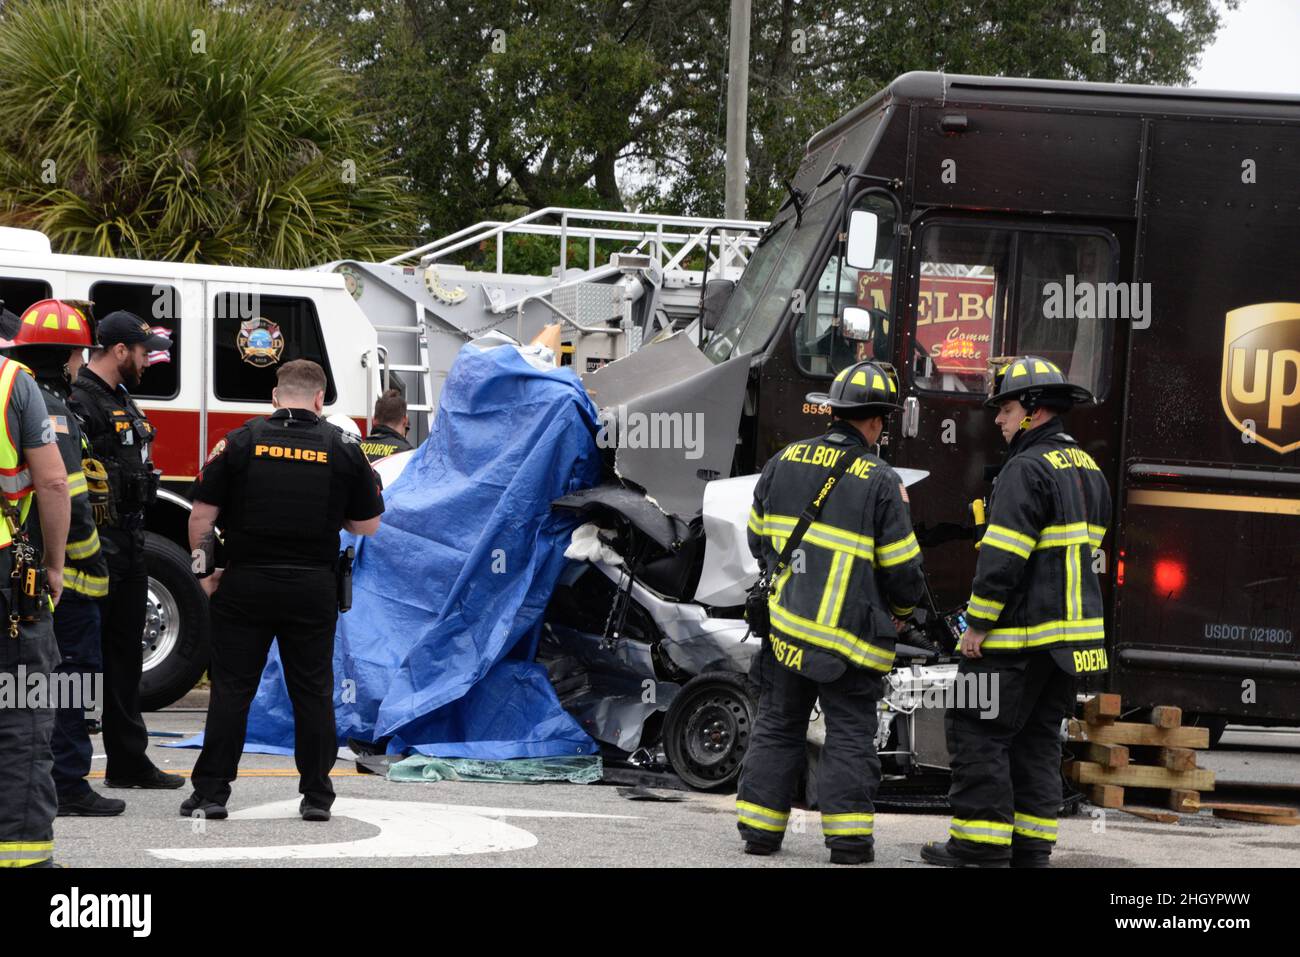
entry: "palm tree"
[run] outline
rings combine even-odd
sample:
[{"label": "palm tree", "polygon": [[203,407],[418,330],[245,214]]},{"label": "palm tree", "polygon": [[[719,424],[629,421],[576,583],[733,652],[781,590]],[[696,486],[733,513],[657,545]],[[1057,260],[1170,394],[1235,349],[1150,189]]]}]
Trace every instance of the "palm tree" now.
[{"label": "palm tree", "polygon": [[374,142],[372,121],[357,112],[353,78],[341,69],[337,45],[266,8],[188,0],[26,0],[0,9],[0,223],[42,229],[59,252],[183,261],[299,267],[339,258],[380,258],[411,245],[417,226],[412,194]]}]

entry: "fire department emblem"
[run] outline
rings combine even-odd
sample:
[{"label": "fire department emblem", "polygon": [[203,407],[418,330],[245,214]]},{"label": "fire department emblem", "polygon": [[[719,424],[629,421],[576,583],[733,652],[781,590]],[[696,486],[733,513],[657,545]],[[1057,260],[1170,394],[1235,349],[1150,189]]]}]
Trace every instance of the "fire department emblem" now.
[{"label": "fire department emblem", "polygon": [[237,345],[243,361],[260,368],[269,366],[279,362],[285,345],[283,334],[277,324],[261,317],[242,322],[237,337]]},{"label": "fire department emblem", "polygon": [[1221,403],[1228,420],[1247,437],[1281,454],[1300,449],[1300,303],[1260,303],[1232,310],[1226,316],[1221,383]]}]

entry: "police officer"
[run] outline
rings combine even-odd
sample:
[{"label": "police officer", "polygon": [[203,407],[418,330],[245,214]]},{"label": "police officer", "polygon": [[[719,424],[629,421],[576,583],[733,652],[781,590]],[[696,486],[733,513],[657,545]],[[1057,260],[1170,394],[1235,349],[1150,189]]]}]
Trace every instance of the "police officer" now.
[{"label": "police officer", "polygon": [[156,497],[159,476],[150,458],[150,447],[156,436],[154,428],[130,396],[129,389],[137,388],[151,352],[170,349],[170,340],[154,333],[145,321],[128,311],[113,311],[97,323],[98,347],[76,377],[69,405],[81,419],[95,459],[104,465],[111,499],[99,525],[100,540],[109,571],[110,589],[100,608],[104,689],[102,732],[106,756],[106,787],[168,789],[184,785],[184,777],[159,770],[147,756],[148,733],[141,714],[139,691],[142,669],[141,639],[145,623],[148,590],[144,548],[146,510]]},{"label": "police officer", "polygon": [[[63,592],[64,545],[68,534],[70,510],[67,477],[37,384],[15,360],[0,357],[0,409],[6,425],[0,440],[0,587],[0,680],[14,699],[0,702],[0,867],[52,866],[53,822],[57,810],[50,745],[55,716],[49,700],[30,696],[29,675],[42,674],[49,678],[60,660],[50,614]],[[46,549],[41,557],[28,541],[25,527],[34,496],[39,503],[39,522]]]},{"label": "police officer", "polygon": [[411,450],[413,447],[406,437],[409,432],[409,419],[405,400],[399,390],[389,388],[376,402],[373,419],[374,427],[361,445],[363,451],[371,462],[399,452]]},{"label": "police officer", "polygon": [[[191,776],[194,792],[181,806],[181,815],[223,819],[245,738],[247,717],[272,641],[276,639],[294,712],[296,763],[300,774],[301,814],[306,821],[328,821],[334,794],[329,778],[338,747],[333,704],[333,641],[339,606],[339,531],[368,535],[377,531],[384,506],[371,469],[354,438],[320,419],[327,379],[319,364],[301,358],[279,367],[273,400],[276,410],[268,419],[255,419],[230,433],[209,458],[196,484],[189,528],[191,546],[199,557],[203,587],[212,597],[211,695],[202,751]],[[214,527],[219,522],[224,536],[226,567],[213,570]]]},{"label": "police officer", "polygon": [[[874,860],[874,797],[880,781],[880,764],[873,745],[883,676],[892,668],[897,623],[911,614],[924,589],[920,550],[910,524],[906,494],[898,475],[867,448],[879,443],[887,415],[899,409],[893,370],[872,362],[859,362],[839,373],[828,394],[810,393],[807,401],[830,406],[835,420],[825,435],[789,445],[768,462],[756,486],[748,533],[750,549],[768,575],[777,572],[769,601],[770,633],[759,659],[761,693],[756,724],[744,760],[738,791],[738,826],[748,853],[769,854],[780,847],[805,758],[806,730],[814,703],[819,700],[827,727],[818,780],[823,833],[833,863],[856,864]],[[782,571],[780,558],[802,515],[819,498],[820,510],[796,546],[803,558],[794,557]],[[830,478],[847,466],[842,476],[827,490]]]},{"label": "police officer", "polygon": [[921,850],[924,861],[943,866],[1046,867],[1057,836],[1057,815],[1062,798],[1060,725],[1075,705],[1075,675],[1106,670],[1102,597],[1091,559],[1111,519],[1110,489],[1098,465],[1065,430],[1060,416],[1075,404],[1095,401],[1087,389],[1069,382],[1055,364],[1038,356],[1023,356],[997,369],[987,406],[999,409],[995,420],[1008,444],[1008,455],[995,480],[967,612],[968,628],[960,639],[961,674],[996,683],[997,711],[983,714],[975,707],[949,710],[946,719],[952,774],[950,797],[953,813],[947,844],[928,844]]},{"label": "police officer", "polygon": [[[38,382],[66,473],[71,505],[71,521],[66,548],[63,598],[55,611],[53,620],[61,661],[57,673],[73,677],[77,689],[91,687],[101,668],[99,600],[108,594],[109,581],[91,506],[82,461],[90,456],[76,417],[66,405],[73,377],[82,364],[83,349],[92,346],[91,320],[76,304],[51,299],[34,303],[4,333],[6,354],[22,362]],[[91,768],[92,747],[84,713],[91,701],[58,702],[52,742],[54,783],[58,795],[58,815],[109,816],[123,813],[125,802],[100,796],[85,780]],[[40,524],[29,522],[33,543],[40,549]]]}]

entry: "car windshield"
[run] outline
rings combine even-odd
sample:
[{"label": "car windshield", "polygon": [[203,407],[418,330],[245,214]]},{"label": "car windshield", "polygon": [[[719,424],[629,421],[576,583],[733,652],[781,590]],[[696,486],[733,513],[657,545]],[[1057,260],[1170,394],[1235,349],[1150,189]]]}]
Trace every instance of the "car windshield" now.
[{"label": "car windshield", "polygon": [[804,273],[833,210],[837,193],[832,193],[804,212],[801,225],[796,228],[793,208],[788,210],[789,215],[773,227],[777,232],[755,251],[727,305],[716,329],[704,348],[705,355],[717,364],[735,355],[758,350],[765,346],[786,311],[794,286]]}]

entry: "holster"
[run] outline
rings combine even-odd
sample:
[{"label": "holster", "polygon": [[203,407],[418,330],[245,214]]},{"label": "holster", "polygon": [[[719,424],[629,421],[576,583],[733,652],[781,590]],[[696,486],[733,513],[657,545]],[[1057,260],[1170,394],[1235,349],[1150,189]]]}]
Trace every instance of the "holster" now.
[{"label": "holster", "polygon": [[347,612],[352,606],[352,590],[353,566],[355,551],[354,546],[349,546],[340,552],[336,574],[337,580],[337,590],[338,608],[341,613]]},{"label": "holster", "polygon": [[749,628],[749,633],[761,638],[769,638],[770,630],[770,612],[768,603],[770,592],[770,585],[766,576],[762,576],[749,590],[746,597],[744,616]]}]

